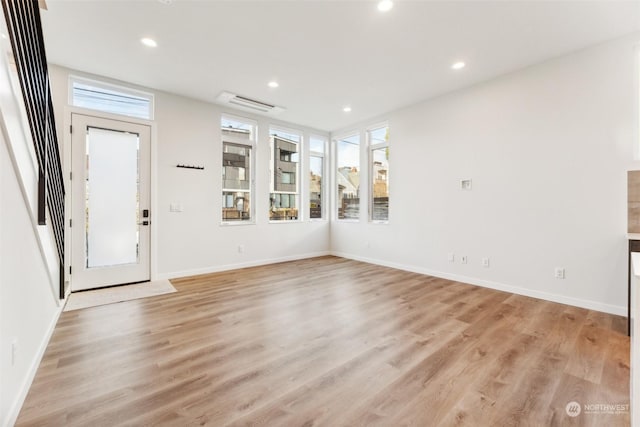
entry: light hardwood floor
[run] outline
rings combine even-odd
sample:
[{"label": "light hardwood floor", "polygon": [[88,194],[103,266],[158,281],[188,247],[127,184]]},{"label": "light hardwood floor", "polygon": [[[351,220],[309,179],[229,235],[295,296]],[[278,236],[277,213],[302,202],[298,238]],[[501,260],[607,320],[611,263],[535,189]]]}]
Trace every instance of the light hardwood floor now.
[{"label": "light hardwood floor", "polygon": [[583,404],[629,404],[629,340],[625,334],[625,318],[335,257],[325,257],[173,280],[178,293],[63,313],[18,419],[18,426],[206,425],[323,426],[511,426],[628,426],[629,414],[584,413],[570,418],[564,409],[571,400]]}]

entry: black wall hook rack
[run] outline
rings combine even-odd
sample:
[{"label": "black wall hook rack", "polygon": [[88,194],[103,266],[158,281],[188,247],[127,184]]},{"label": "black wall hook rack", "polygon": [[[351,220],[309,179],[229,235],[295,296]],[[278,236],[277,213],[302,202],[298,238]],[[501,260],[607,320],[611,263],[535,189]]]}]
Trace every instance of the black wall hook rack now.
[{"label": "black wall hook rack", "polygon": [[183,168],[190,169],[203,170],[205,169],[204,166],[199,166],[189,165],[179,164],[175,166],[178,168]]}]

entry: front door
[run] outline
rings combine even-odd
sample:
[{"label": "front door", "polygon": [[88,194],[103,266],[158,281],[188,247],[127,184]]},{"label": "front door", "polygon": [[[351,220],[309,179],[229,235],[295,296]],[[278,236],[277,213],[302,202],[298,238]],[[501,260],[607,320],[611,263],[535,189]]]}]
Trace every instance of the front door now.
[{"label": "front door", "polygon": [[71,229],[72,237],[71,290],[75,291],[114,285],[147,281],[150,277],[150,126],[82,115],[72,114],[72,202]]}]

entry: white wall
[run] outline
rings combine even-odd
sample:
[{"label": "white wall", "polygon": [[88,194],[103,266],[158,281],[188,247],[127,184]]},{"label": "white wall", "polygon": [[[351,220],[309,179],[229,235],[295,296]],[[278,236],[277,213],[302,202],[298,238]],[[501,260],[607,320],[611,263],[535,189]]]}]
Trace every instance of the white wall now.
[{"label": "white wall", "polygon": [[[59,313],[58,301],[48,288],[50,283],[46,263],[41,254],[36,234],[15,173],[3,135],[0,134],[0,232],[0,322],[0,425],[11,425],[25,397]],[[11,345],[15,342],[17,346],[15,363],[12,365]]]},{"label": "white wall", "polygon": [[[638,34],[597,46],[517,72],[471,88],[390,113],[369,123],[387,119],[390,125],[390,221],[388,225],[368,224],[365,210],[359,223],[333,222],[331,230],[332,251],[336,254],[614,313],[626,314],[627,293],[626,232],[626,170],[640,168],[640,163],[633,160],[638,154]],[[473,191],[460,190],[460,179],[472,178]],[[566,268],[566,280],[554,279],[554,267]],[[481,267],[481,258],[490,257],[490,268]],[[455,263],[447,262],[447,253],[456,253]],[[460,264],[461,255],[468,255],[468,265]]]},{"label": "white wall", "polygon": [[[14,65],[7,63],[11,49],[8,39],[0,39],[0,371],[0,426],[13,425],[31,383],[61,309],[58,293],[59,287],[58,279],[59,269],[56,249],[50,227],[36,225],[37,163]],[[4,19],[0,17],[0,28],[6,28]],[[15,358],[12,362],[12,347],[15,342]]]},{"label": "white wall", "polygon": [[[223,108],[219,106],[172,94],[135,87],[155,94],[155,137],[152,143],[155,158],[152,167],[157,178],[152,222],[156,231],[152,244],[157,252],[155,262],[157,278],[168,278],[324,254],[329,252],[329,223],[306,220],[294,223],[268,223],[269,197],[269,124],[276,124],[303,131],[307,146],[310,133],[328,137],[328,133],[282,122],[265,117]],[[256,225],[221,225],[221,180],[222,148],[219,119],[224,112],[258,121],[258,140],[256,152],[256,187],[254,193]],[[114,81],[50,65],[52,91],[61,140],[68,141],[68,128],[60,125],[65,119],[65,112],[68,108],[68,83],[70,74],[112,82]],[[204,165],[204,171],[175,168],[177,164]],[[181,203],[185,209],[182,213],[169,212],[170,203]],[[308,165],[303,156],[302,175],[306,193]],[[308,217],[306,195],[301,210]],[[244,252],[239,254],[238,245],[244,245]],[[131,87],[136,86],[120,82],[119,84]]]}]

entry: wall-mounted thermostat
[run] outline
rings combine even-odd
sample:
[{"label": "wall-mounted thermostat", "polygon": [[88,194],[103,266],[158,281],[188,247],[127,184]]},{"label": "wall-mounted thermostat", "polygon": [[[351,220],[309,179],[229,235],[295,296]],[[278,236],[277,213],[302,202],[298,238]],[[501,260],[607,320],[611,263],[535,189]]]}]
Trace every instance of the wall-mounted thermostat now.
[{"label": "wall-mounted thermostat", "polygon": [[461,180],[461,189],[464,190],[471,190],[472,188],[472,180],[470,179],[465,179]]}]

